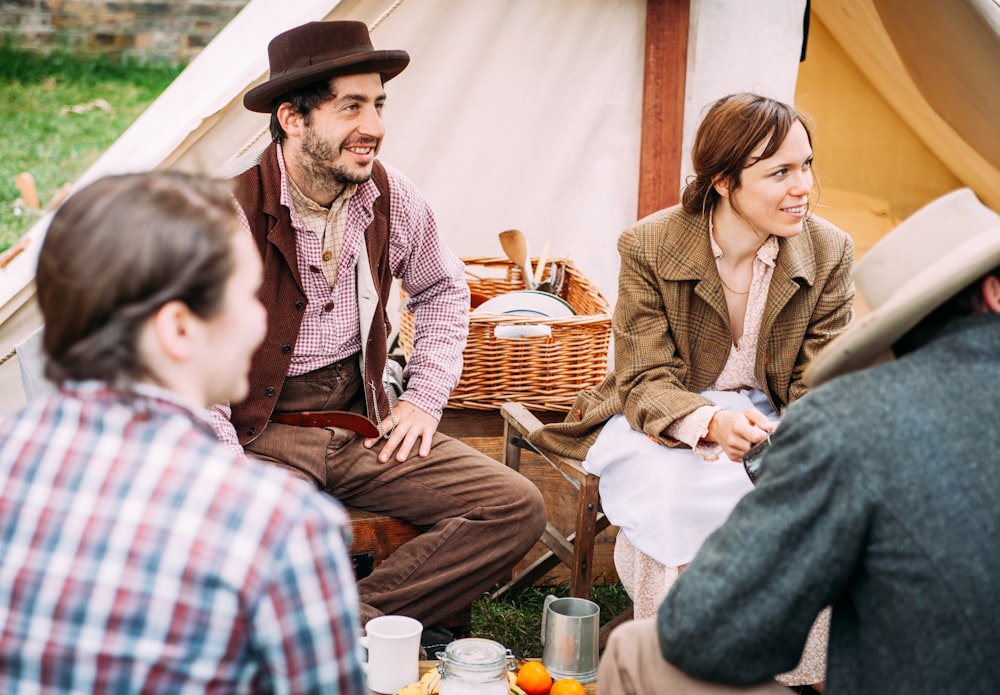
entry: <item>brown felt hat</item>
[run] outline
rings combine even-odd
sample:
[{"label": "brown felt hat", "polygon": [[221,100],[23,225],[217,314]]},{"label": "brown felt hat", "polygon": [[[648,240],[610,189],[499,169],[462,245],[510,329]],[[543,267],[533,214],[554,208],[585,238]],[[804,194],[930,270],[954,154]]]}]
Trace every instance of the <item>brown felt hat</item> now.
[{"label": "brown felt hat", "polygon": [[399,74],[408,65],[410,58],[407,52],[402,50],[374,50],[367,27],[362,21],[318,21],[304,24],[277,35],[268,46],[270,76],[268,80],[248,91],[244,97],[244,105],[248,110],[269,114],[278,98],[301,87],[342,75],[368,73],[379,73],[385,82]]}]

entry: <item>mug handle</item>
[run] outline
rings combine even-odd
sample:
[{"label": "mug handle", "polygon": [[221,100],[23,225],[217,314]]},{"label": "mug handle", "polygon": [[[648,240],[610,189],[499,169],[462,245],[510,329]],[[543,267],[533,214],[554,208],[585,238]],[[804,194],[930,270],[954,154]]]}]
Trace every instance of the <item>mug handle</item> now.
[{"label": "mug handle", "polygon": [[362,635],[358,637],[357,641],[360,648],[364,649],[365,653],[365,657],[360,665],[367,678],[369,672],[368,653],[368,639],[367,635]]},{"label": "mug handle", "polygon": [[550,604],[558,598],[556,596],[549,594],[544,598],[543,607],[543,611],[541,620],[540,635],[540,641],[543,648],[545,644],[547,615]]}]

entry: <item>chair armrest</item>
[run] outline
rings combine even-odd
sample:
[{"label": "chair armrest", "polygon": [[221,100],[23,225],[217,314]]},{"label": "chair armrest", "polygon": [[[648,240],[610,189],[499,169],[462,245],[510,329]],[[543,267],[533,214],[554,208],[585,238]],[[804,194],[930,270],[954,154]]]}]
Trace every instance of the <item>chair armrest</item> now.
[{"label": "chair armrest", "polygon": [[[502,405],[500,411],[509,431],[516,432],[524,441],[533,432],[542,427],[543,423],[522,404],[515,402],[507,402]],[[575,485],[579,486],[591,475],[584,470],[581,460],[562,456],[550,451],[540,451],[528,443],[526,444],[531,447]]]},{"label": "chair armrest", "polygon": [[522,436],[526,436],[543,426],[543,423],[522,404],[515,402],[509,402],[503,404],[500,409],[502,418],[509,424],[509,426]]}]

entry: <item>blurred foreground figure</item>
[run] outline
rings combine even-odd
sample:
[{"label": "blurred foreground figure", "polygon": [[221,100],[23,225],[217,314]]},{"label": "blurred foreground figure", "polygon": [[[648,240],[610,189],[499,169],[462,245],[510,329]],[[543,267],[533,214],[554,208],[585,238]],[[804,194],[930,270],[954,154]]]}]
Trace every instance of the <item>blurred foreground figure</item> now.
[{"label": "blurred foreground figure", "polygon": [[338,504],[287,472],[240,457],[215,439],[206,409],[216,401],[244,399],[251,356],[264,337],[266,315],[257,298],[262,265],[226,188],[194,177],[162,173],[107,177],[72,196],[55,214],[40,253],[36,279],[44,327],[45,372],[59,390],[0,420],[0,692],[88,693],[195,692],[366,693],[356,651],[357,594],[345,544],[346,516]]}]

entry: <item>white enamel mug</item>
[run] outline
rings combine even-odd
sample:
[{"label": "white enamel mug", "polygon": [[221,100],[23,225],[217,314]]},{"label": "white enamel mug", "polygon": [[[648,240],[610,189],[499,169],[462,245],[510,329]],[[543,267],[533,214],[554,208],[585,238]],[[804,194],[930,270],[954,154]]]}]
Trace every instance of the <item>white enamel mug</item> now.
[{"label": "white enamel mug", "polygon": [[372,619],[365,626],[366,634],[359,638],[360,645],[367,651],[367,658],[363,664],[367,677],[368,688],[377,693],[390,694],[419,679],[419,661],[420,639],[423,627],[419,621],[410,617],[394,615],[386,615]]}]

